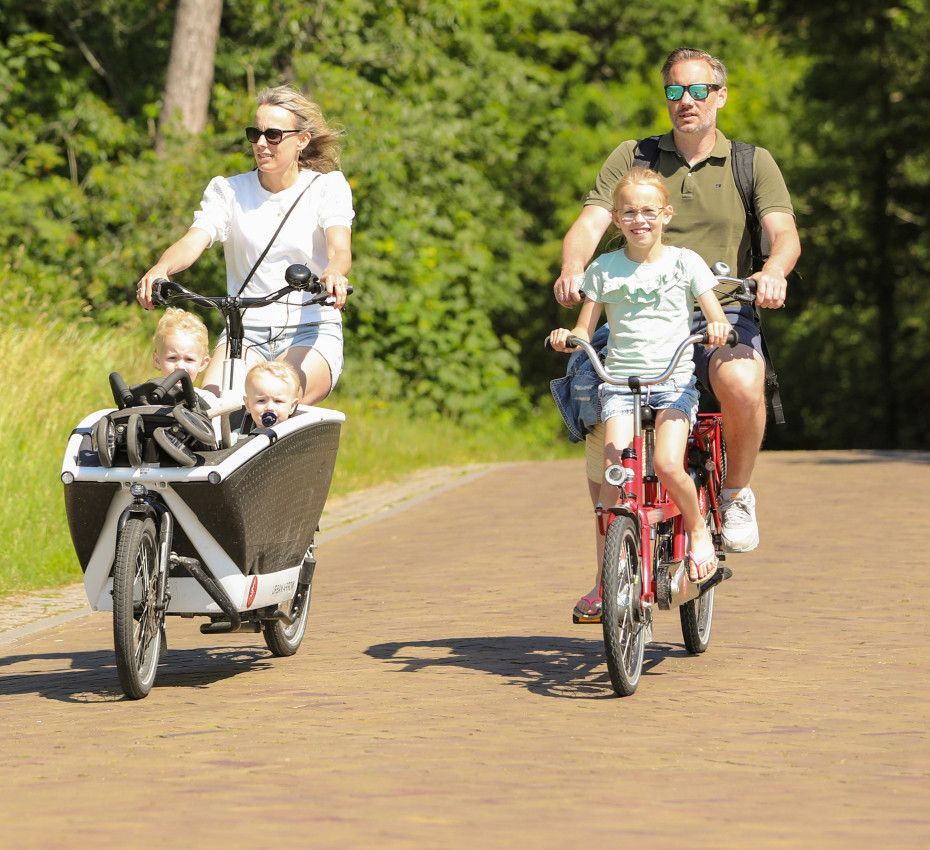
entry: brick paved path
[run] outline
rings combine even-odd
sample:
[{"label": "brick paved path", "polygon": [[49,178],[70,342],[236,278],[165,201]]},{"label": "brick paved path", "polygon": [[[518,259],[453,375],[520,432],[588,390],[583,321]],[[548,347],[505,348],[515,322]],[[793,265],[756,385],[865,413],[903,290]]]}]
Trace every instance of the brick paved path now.
[{"label": "brick paved path", "polygon": [[638,693],[625,701],[611,696],[598,627],[571,626],[570,606],[592,577],[590,527],[580,461],[496,467],[460,485],[322,542],[308,637],[296,658],[272,659],[256,635],[202,636],[190,621],[170,620],[168,652],[148,700],[121,700],[113,664],[110,620],[105,614],[86,616],[0,646],[0,847],[136,848],[214,845],[248,847],[285,842],[313,848],[557,848],[593,845],[668,847],[925,847],[930,845],[930,632],[926,494],[930,491],[930,456],[853,453],[764,454],[756,478],[763,539],[761,551],[728,560],[736,575],[719,593],[711,649],[699,659],[684,654],[675,612],[661,612]]}]

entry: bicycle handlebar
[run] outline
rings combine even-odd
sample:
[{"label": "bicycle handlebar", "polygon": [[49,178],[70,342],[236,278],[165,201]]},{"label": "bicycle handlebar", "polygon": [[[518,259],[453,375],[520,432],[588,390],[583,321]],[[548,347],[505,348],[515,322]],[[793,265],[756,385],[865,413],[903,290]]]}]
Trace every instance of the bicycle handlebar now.
[{"label": "bicycle handlebar", "polygon": [[[223,296],[206,296],[193,292],[177,282],[166,279],[159,279],[153,282],[152,291],[152,302],[158,306],[163,306],[173,299],[182,299],[204,306],[219,309],[224,312],[232,308],[243,310],[248,308],[268,306],[291,292],[305,292],[310,294],[311,298],[303,304],[320,304],[327,305],[333,297],[326,290],[322,282],[307,268],[300,264],[295,264],[287,268],[285,275],[287,285],[272,293],[261,297]],[[347,295],[353,293],[353,286],[347,286]]]},{"label": "bicycle handlebar", "polygon": [[716,290],[720,285],[731,286],[724,294],[742,303],[753,304],[755,299],[757,282],[750,278],[739,278],[730,276],[730,267],[725,263],[721,261],[712,265],[712,271],[717,279]]},{"label": "bicycle handlebar", "polygon": [[[707,331],[697,334],[693,334],[686,338],[678,347],[665,371],[659,375],[650,377],[630,376],[625,376],[617,378],[610,376],[606,371],[596,351],[590,343],[575,336],[570,336],[566,341],[569,346],[583,350],[589,359],[597,374],[603,382],[615,385],[628,385],[631,379],[635,379],[639,386],[650,386],[662,383],[668,380],[675,370],[685,351],[695,344],[706,344],[708,340]],[[732,347],[738,343],[738,337],[735,331],[731,330],[728,335],[727,344]],[[546,346],[550,344],[546,339]]]}]

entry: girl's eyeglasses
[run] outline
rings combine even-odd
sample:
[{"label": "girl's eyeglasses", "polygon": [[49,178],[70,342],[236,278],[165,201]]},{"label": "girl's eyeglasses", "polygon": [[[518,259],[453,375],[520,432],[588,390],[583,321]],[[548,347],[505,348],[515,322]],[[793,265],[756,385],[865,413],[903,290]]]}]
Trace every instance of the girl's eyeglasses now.
[{"label": "girl's eyeglasses", "polygon": [[655,221],[663,211],[653,208],[648,207],[635,210],[627,210],[619,213],[619,219],[624,223],[629,224],[634,222],[639,215],[646,221],[649,222]]},{"label": "girl's eyeglasses", "polygon": [[284,130],[273,128],[269,128],[262,130],[256,127],[246,127],[245,132],[247,140],[252,144],[257,144],[263,134],[268,144],[274,146],[278,145],[283,139],[285,135],[300,132],[298,129]]},{"label": "girl's eyeglasses", "polygon": [[666,85],[664,88],[667,100],[675,102],[680,101],[686,90],[693,100],[698,101],[706,100],[709,95],[710,91],[715,91],[720,89],[722,85],[699,83],[685,86],[681,85]]}]

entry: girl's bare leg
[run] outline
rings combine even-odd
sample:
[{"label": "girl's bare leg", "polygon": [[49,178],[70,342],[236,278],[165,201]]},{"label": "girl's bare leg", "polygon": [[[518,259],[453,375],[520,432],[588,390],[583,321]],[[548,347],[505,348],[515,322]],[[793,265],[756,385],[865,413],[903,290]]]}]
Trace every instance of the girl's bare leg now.
[{"label": "girl's bare leg", "polygon": [[[684,526],[688,534],[690,551],[695,551],[704,545],[714,545],[701,514],[695,485],[685,469],[684,458],[687,441],[691,428],[689,418],[677,409],[662,409],[656,417],[656,435],[654,459],[655,470],[663,485],[681,512]],[[691,579],[701,579],[712,570],[712,565],[699,567],[692,562],[688,568]]]}]

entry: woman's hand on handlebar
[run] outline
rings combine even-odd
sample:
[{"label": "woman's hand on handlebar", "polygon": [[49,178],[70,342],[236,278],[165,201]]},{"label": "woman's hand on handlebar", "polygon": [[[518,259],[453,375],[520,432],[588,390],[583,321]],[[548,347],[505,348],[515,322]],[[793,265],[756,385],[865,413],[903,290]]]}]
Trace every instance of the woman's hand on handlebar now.
[{"label": "woman's hand on handlebar", "polygon": [[344,308],[349,288],[348,280],[346,276],[337,270],[327,268],[320,274],[320,280],[328,292],[334,299],[333,306],[340,310]]},{"label": "woman's hand on handlebar", "polygon": [[148,270],[138,282],[136,292],[137,301],[148,311],[154,308],[151,296],[153,283],[159,279],[169,279],[172,274],[183,271],[191,266],[211,244],[211,237],[203,230],[197,227],[191,227],[187,233],[165,250],[155,265]]},{"label": "woman's hand on handlebar", "polygon": [[137,282],[136,296],[137,300],[142,307],[147,310],[153,309],[154,305],[152,298],[152,288],[156,280],[168,278],[167,270],[162,265],[155,265]]}]

